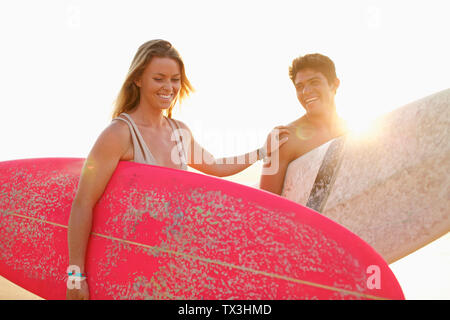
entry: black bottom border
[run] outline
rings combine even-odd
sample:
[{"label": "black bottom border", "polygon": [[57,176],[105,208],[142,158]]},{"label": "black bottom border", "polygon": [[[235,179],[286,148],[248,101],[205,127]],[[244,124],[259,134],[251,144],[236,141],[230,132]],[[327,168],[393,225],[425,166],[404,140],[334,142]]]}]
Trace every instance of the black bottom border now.
[{"label": "black bottom border", "polygon": [[87,315],[92,316],[100,315],[102,319],[110,316],[116,318],[120,315],[122,319],[125,312],[130,318],[139,315],[145,319],[184,319],[188,320],[207,319],[303,319],[330,315],[348,318],[356,317],[359,319],[391,316],[397,313],[404,318],[406,313],[414,315],[421,311],[432,310],[436,314],[441,308],[443,312],[447,312],[450,305],[449,300],[405,301],[293,301],[269,300],[265,301],[241,300],[233,300],[229,301],[215,300],[143,301],[30,301],[6,300],[0,302],[0,306],[6,316],[9,310],[13,311],[14,317],[29,315],[36,316],[43,315],[54,316],[60,318],[75,317],[79,316],[85,319]]}]

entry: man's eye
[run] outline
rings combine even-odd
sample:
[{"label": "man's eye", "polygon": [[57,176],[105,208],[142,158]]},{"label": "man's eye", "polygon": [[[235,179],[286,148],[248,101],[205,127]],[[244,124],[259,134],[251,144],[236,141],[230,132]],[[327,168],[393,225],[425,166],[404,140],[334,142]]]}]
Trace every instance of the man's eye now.
[{"label": "man's eye", "polygon": [[162,79],[160,78],[154,78],[155,81],[162,81]]}]

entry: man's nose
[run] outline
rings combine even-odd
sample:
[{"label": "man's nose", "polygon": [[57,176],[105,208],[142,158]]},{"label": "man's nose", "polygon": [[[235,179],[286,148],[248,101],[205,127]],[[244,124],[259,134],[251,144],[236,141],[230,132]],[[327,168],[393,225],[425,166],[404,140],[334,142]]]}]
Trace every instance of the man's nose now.
[{"label": "man's nose", "polygon": [[307,93],[311,92],[311,86],[307,84],[307,85],[304,86],[302,91],[303,95],[307,94]]}]

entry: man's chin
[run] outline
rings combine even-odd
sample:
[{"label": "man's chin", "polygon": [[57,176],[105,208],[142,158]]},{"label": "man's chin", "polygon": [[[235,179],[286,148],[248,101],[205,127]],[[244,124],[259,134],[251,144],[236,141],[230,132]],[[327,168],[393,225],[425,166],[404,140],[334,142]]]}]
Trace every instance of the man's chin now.
[{"label": "man's chin", "polygon": [[308,106],[310,107],[306,108],[306,113],[310,115],[317,115],[321,113],[320,110],[321,110],[319,106]]}]

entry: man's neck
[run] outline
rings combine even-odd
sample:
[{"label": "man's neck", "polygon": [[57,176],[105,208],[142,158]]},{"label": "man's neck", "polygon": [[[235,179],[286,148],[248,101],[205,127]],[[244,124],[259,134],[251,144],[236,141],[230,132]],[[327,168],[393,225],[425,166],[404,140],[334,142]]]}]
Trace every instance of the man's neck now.
[{"label": "man's neck", "polygon": [[306,120],[311,124],[318,129],[322,129],[326,128],[329,129],[333,128],[336,124],[338,122],[339,118],[335,109],[330,109],[330,111],[325,113],[322,113],[317,115],[306,113],[305,116]]},{"label": "man's neck", "polygon": [[305,114],[302,118],[304,119],[311,125],[319,131],[325,132],[324,131],[328,132],[332,136],[338,136],[344,134],[347,130],[345,121],[341,118],[339,116],[336,111],[336,108],[330,108],[329,112],[318,115]]}]

